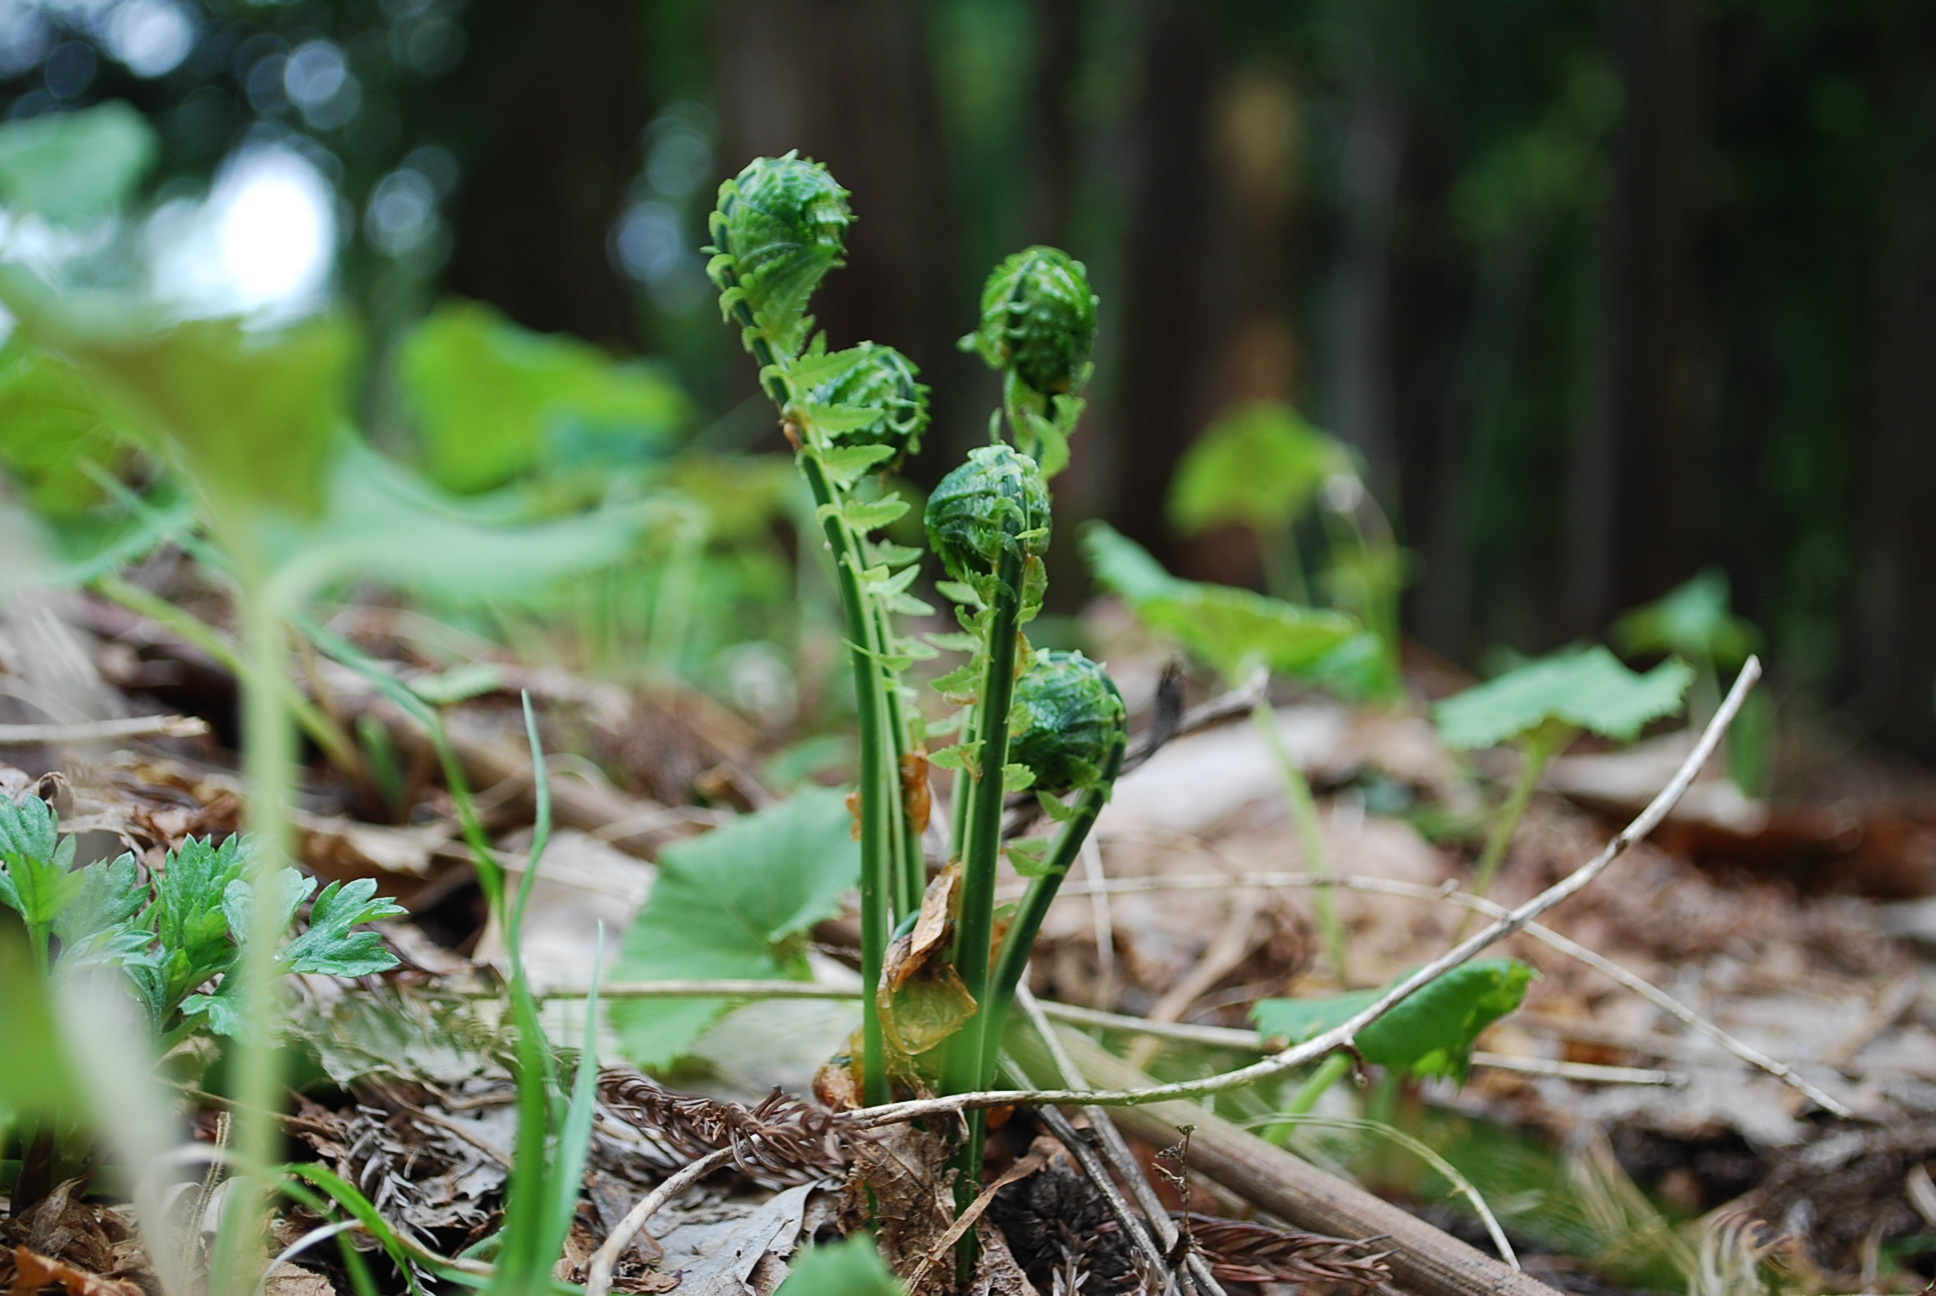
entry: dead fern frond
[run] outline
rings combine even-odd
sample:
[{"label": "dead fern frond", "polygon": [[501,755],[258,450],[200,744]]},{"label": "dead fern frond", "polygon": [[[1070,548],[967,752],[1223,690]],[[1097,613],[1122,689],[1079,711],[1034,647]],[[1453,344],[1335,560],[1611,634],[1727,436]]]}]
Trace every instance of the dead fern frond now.
[{"label": "dead fern frond", "polygon": [[628,1068],[607,1068],[601,1072],[599,1089],[602,1102],[616,1116],[653,1141],[690,1160],[729,1147],[738,1170],[770,1187],[796,1184],[845,1173],[850,1157],[830,1113],[776,1089],[754,1107],[677,1093]]}]

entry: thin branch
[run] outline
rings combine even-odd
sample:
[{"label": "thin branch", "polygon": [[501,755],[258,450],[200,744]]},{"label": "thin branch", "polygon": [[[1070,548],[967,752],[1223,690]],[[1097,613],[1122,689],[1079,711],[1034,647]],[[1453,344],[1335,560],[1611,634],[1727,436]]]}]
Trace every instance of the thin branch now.
[{"label": "thin branch", "polygon": [[728,1146],[695,1160],[668,1178],[633,1207],[593,1255],[589,1268],[585,1290],[587,1296],[607,1296],[617,1264],[624,1251],[654,1213],[668,1202],[682,1194],[711,1172],[733,1162],[734,1150]]},{"label": "thin branch", "polygon": [[1134,1105],[1179,1098],[1194,1098],[1248,1086],[1310,1063],[1352,1042],[1361,1030],[1426,985],[1476,956],[1479,952],[1525,928],[1531,921],[1584,889],[1633,844],[1655,829],[1686,791],[1714,751],[1762,671],[1758,659],[1751,657],[1689,756],[1660,794],[1590,862],[1389,988],[1371,1004],[1341,1024],[1279,1054],[1245,1067],[1203,1079],[1129,1090],[987,1091],[875,1106],[850,1113],[844,1123],[861,1128],[981,1108],[1014,1104],[1076,1104]]},{"label": "thin branch", "polygon": [[175,715],[156,715],[69,724],[0,724],[0,747],[80,743],[162,737],[171,738],[200,737],[210,732],[207,722],[199,717]]},{"label": "thin branch", "polygon": [[[1735,1057],[1790,1086],[1827,1111],[1845,1119],[1859,1119],[1850,1108],[1800,1076],[1790,1065],[1776,1060],[1738,1038],[1651,983],[1595,951],[1538,923],[1526,923],[1524,934],[1588,966],[1710,1039]],[[1453,903],[1496,919],[1514,912],[1492,901],[1444,887],[1435,888],[1386,879],[1342,877],[1324,878],[1309,874],[1253,874],[1117,879],[1104,883],[1111,892],[1269,887],[1327,887]],[[1112,1028],[1143,1030],[1137,1018],[1102,1021],[1092,1011],[1055,1005],[1049,1011],[1063,1020]],[[1212,1027],[1184,1027],[1177,1037],[1220,1046],[1239,1047],[1232,1032],[1211,1036],[1208,1032],[1224,1030]],[[1078,882],[1065,889],[1066,893],[1079,894],[1087,885]]]},{"label": "thin branch", "polygon": [[[1069,1024],[1250,1052],[1266,1052],[1267,1037],[1255,1031],[1185,1023],[1169,1023],[1049,1001],[1039,1001],[1043,1016]],[[1474,1066],[1569,1079],[1588,1083],[1654,1086],[1676,1086],[1688,1082],[1685,1073],[1664,1070],[1561,1062],[1535,1058],[1516,1057],[1480,1051],[1471,1055]]]}]

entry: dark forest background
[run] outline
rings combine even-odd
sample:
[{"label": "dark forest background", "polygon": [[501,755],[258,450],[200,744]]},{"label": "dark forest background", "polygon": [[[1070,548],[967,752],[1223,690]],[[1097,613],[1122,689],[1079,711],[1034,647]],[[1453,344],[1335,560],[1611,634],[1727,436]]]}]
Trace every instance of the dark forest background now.
[{"label": "dark forest background", "polygon": [[[1732,579],[1737,609],[1765,628],[1782,688],[1818,702],[1841,731],[1936,756],[1936,5],[1909,0],[518,0],[179,0],[194,37],[179,63],[142,77],[97,45],[108,3],[12,3],[0,17],[0,86],[14,115],[121,97],[153,114],[167,142],[159,193],[194,192],[245,142],[273,136],[313,156],[341,195],[338,289],[384,334],[449,292],[491,302],[527,328],[578,333],[620,353],[665,356],[709,414],[696,435],[719,447],[778,444],[703,278],[703,219],[717,182],[751,156],[795,147],[831,165],[859,212],[849,261],[816,303],[836,343],[874,336],[908,351],[937,389],[937,466],[980,438],[992,380],[956,348],[988,265],[1025,242],[1060,243],[1089,264],[1105,306],[1097,386],[1064,495],[1075,514],[1102,515],[1189,574],[1251,581],[1257,558],[1237,534],[1181,544],[1164,526],[1162,503],[1173,465],[1207,420],[1242,398],[1285,398],[1356,447],[1415,564],[1406,628],[1424,646],[1468,664],[1496,643],[1531,652],[1603,631],[1616,614],[1718,564]],[[354,103],[290,102],[290,56],[328,46],[353,78]]]}]

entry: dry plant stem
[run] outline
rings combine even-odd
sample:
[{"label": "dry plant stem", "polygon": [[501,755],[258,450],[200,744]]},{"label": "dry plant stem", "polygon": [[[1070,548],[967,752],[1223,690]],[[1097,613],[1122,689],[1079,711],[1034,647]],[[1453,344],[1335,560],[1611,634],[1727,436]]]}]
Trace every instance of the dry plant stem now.
[{"label": "dry plant stem", "polygon": [[198,737],[210,732],[207,723],[198,717],[158,715],[72,724],[0,724],[0,746],[16,746],[83,743],[160,737],[173,738]]},{"label": "dry plant stem", "polygon": [[[1480,898],[1487,896],[1540,779],[1565,742],[1535,732],[1521,747],[1522,765],[1513,788],[1492,827],[1475,870],[1471,893]],[[1463,938],[1470,924],[1471,916],[1469,911],[1454,932],[1454,943]]]},{"label": "dry plant stem", "polygon": [[1395,984],[1347,1021],[1279,1054],[1243,1068],[1202,1079],[1143,1088],[1089,1091],[987,1091],[877,1106],[852,1112],[844,1120],[858,1128],[1011,1104],[1102,1104],[1130,1106],[1180,1098],[1194,1098],[1244,1087],[1307,1064],[1351,1043],[1358,1032],[1433,980],[1472,959],[1484,949],[1519,932],[1539,916],[1589,886],[1626,849],[1652,831],[1686,791],[1719,742],[1761,672],[1758,658],[1748,659],[1733,688],[1686,761],[1659,795],[1591,860],[1571,874]]},{"label": "dry plant stem", "polygon": [[735,1151],[727,1146],[690,1163],[669,1177],[636,1204],[595,1252],[588,1267],[585,1296],[605,1296],[609,1292],[616,1266],[624,1251],[656,1211],[695,1185],[707,1175],[733,1161]]},{"label": "dry plant stem", "polygon": [[[1086,1173],[1102,1192],[1130,1236],[1154,1258],[1154,1272],[1165,1272],[1168,1254],[1177,1242],[1178,1229],[1107,1112],[1097,1105],[1081,1108],[1097,1140],[1093,1149],[1054,1107],[1042,1107],[1039,1112],[1082,1164]],[[1026,985],[1018,987],[1017,1000],[1049,1057],[1059,1080],[1066,1085],[1087,1085],[1084,1074]],[[1131,1190],[1163,1247],[1156,1251],[1121,1198],[1107,1170],[1111,1169]],[[1185,1262],[1201,1296],[1225,1296],[1204,1258],[1192,1251]]]},{"label": "dry plant stem", "polygon": [[[1331,875],[1324,848],[1319,820],[1311,790],[1300,768],[1285,749],[1275,714],[1266,699],[1260,698],[1250,713],[1284,781],[1287,803],[1307,868],[1319,877]],[[1350,990],[1346,934],[1330,893],[1319,890],[1315,900],[1319,928],[1340,988]]]}]

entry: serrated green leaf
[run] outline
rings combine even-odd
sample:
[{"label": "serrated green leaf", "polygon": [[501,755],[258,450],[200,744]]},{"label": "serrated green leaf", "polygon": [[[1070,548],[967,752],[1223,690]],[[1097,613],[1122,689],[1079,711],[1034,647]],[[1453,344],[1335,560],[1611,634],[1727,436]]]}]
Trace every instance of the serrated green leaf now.
[{"label": "serrated green leaf", "polygon": [[1035,779],[1035,772],[1028,766],[1013,762],[1003,765],[1003,789],[1005,793],[1015,793],[1025,791],[1033,786]]},{"label": "serrated green leaf", "polygon": [[[1471,1052],[1484,1028],[1519,1006],[1536,971],[1517,959],[1497,959],[1464,963],[1428,984],[1362,1030],[1354,1041],[1366,1061],[1418,1077],[1442,1075],[1462,1081],[1469,1069]],[[1308,1000],[1266,999],[1253,1006],[1253,1019],[1262,1034],[1303,1042],[1347,1020],[1383,996],[1384,988]]]},{"label": "serrated green leaf", "polygon": [[[799,391],[815,390],[832,385],[855,368],[866,358],[867,352],[860,346],[832,352],[810,350],[787,366],[786,375]],[[816,338],[816,343],[824,339],[824,334]]]},{"label": "serrated green leaf", "polygon": [[838,446],[819,452],[819,456],[828,474],[844,487],[856,481],[870,469],[894,457],[897,448],[884,444],[866,444],[850,446]]},{"label": "serrated green leaf", "polygon": [[48,804],[31,795],[19,803],[0,796],[0,902],[18,911],[31,928],[51,929],[63,911],[81,895],[87,879],[71,868],[76,846],[72,838],[59,838],[56,817]]},{"label": "serrated green leaf", "polygon": [[159,1019],[202,984],[231,967],[236,953],[223,903],[229,884],[240,879],[247,866],[242,837],[233,835],[217,847],[206,839],[190,838],[166,857],[155,883],[155,899],[142,916],[143,923],[154,935],[162,955],[155,968],[130,973]]},{"label": "serrated green leaf", "polygon": [[[802,938],[812,925],[838,912],[841,895],[858,881],[859,851],[845,797],[837,791],[807,788],[785,801],[661,851],[659,875],[647,905],[628,934],[615,977],[620,979],[719,978],[799,979],[807,975]],[[632,1000],[612,1005],[611,1016],[628,1056],[641,1066],[663,1067],[680,1057],[729,1005],[724,999],[670,1001]]]},{"label": "serrated green leaf", "polygon": [[1434,712],[1441,735],[1448,745],[1466,750],[1487,747],[1530,732],[1548,721],[1559,721],[1621,741],[1631,741],[1645,724],[1679,710],[1693,673],[1689,665],[1674,658],[1642,676],[1622,665],[1606,648],[1597,645],[1587,650],[1537,660],[1438,704]]},{"label": "serrated green leaf", "polygon": [[946,698],[959,698],[971,696],[979,686],[982,668],[976,663],[971,661],[935,679],[931,686]]},{"label": "serrated green leaf", "polygon": [[936,581],[936,591],[951,601],[965,608],[978,610],[985,606],[979,593],[970,586],[963,583],[950,580]]},{"label": "serrated green leaf", "polygon": [[1015,839],[1005,843],[1003,849],[1017,874],[1026,878],[1042,877],[1047,871],[1045,861],[1054,844],[1051,838],[1040,837]]},{"label": "serrated green leaf", "polygon": [[979,652],[981,647],[980,640],[974,635],[964,632],[936,632],[926,636],[928,642],[941,651],[971,653]]},{"label": "serrated green leaf", "polygon": [[1036,799],[1039,807],[1044,815],[1054,822],[1065,823],[1072,819],[1075,813],[1075,806],[1059,797],[1038,791]]},{"label": "serrated green leaf", "polygon": [[922,617],[934,614],[937,609],[920,598],[907,594],[893,596],[888,602],[889,610],[902,615]]},{"label": "serrated green leaf", "polygon": [[832,436],[869,427],[882,419],[883,411],[878,407],[862,407],[808,403],[802,407],[802,412],[808,424],[815,433]]},{"label": "serrated green leaf", "polygon": [[909,504],[897,495],[890,495],[878,500],[870,501],[851,500],[839,507],[841,516],[857,531],[865,533],[888,525],[908,513]]},{"label": "serrated green leaf", "polygon": [[[963,744],[954,744],[929,753],[928,762],[932,768],[958,770],[969,769],[973,763],[967,747]],[[936,726],[936,731],[940,731],[940,726]]]},{"label": "serrated green leaf", "polygon": [[924,550],[900,544],[883,539],[875,539],[869,542],[870,563],[897,566],[918,562],[926,555]]},{"label": "serrated green leaf", "polygon": [[398,965],[398,959],[386,949],[376,931],[351,931],[355,926],[404,914],[406,910],[387,898],[375,897],[376,879],[362,878],[346,883],[332,882],[318,894],[311,908],[308,929],[288,944],[278,958],[289,971],[355,977],[385,971]]},{"label": "serrated green leaf", "polygon": [[[299,907],[315,890],[317,881],[292,868],[283,868],[271,876],[269,902],[273,917],[270,928],[279,936],[286,931]],[[222,908],[228,922],[231,940],[240,946],[253,932],[253,907],[256,902],[254,885],[246,876],[231,881],[224,890]]]},{"label": "serrated green leaf", "polygon": [[15,119],[0,127],[0,202],[17,216],[32,213],[55,225],[80,225],[105,219],[120,210],[157,157],[158,147],[154,130],[140,112],[120,101],[111,101],[86,110]]}]

